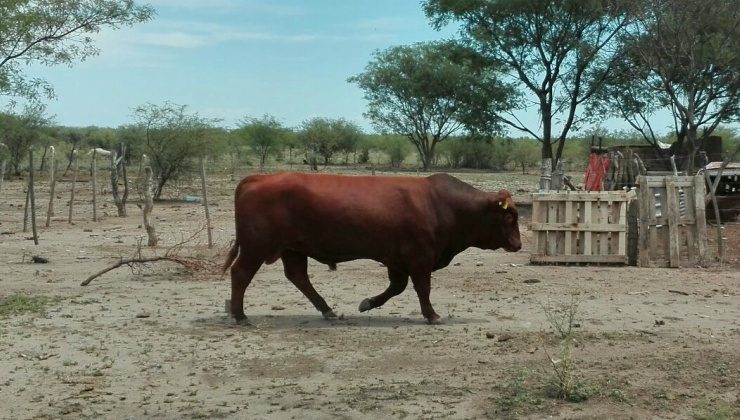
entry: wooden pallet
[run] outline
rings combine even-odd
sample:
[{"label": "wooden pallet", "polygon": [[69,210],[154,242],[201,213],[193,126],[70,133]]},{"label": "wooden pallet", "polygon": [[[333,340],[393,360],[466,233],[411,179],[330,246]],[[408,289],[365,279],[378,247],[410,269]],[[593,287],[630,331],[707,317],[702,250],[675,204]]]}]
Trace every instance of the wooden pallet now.
[{"label": "wooden pallet", "polygon": [[707,249],[705,202],[705,182],[703,176],[641,176],[637,178],[639,206],[639,265],[643,267],[657,266],[662,267],[674,267],[701,264],[705,261]]},{"label": "wooden pallet", "polygon": [[533,206],[531,230],[534,234],[534,252],[530,257],[531,263],[555,263],[576,264],[581,263],[604,264],[625,264],[627,243],[626,239],[627,229],[626,219],[628,202],[633,194],[621,191],[607,192],[575,192],[537,193],[533,194]]}]

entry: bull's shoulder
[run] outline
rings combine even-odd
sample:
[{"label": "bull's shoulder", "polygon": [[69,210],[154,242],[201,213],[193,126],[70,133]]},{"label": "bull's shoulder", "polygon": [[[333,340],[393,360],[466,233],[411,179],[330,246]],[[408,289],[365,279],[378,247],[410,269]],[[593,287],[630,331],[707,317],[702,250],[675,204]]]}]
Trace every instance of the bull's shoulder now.
[{"label": "bull's shoulder", "polygon": [[484,192],[461,180],[451,175],[441,173],[429,176],[427,179],[434,189],[439,193],[446,195],[475,195],[484,194]]}]

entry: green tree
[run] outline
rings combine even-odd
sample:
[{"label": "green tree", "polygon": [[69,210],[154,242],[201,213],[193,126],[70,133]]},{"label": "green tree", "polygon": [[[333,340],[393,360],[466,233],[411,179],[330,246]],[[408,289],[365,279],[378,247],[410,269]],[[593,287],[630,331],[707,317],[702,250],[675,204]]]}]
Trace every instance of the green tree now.
[{"label": "green tree", "polygon": [[397,169],[400,168],[404,160],[408,157],[411,152],[408,140],[404,136],[394,135],[385,135],[380,139],[381,145],[380,147],[382,152],[386,154],[388,158],[390,166]]},{"label": "green tree", "polygon": [[0,142],[6,145],[9,158],[10,169],[15,176],[21,176],[21,165],[28,155],[28,149],[32,146],[41,146],[42,140],[45,136],[43,129],[49,125],[50,119],[44,115],[44,110],[43,106],[37,105],[27,106],[21,115],[17,115],[9,113],[0,113]]},{"label": "green tree", "polygon": [[[611,73],[611,65],[618,57],[616,53],[617,35],[631,22],[629,6],[632,2],[619,0],[424,0],[423,7],[433,26],[438,30],[450,23],[459,23],[462,40],[476,49],[484,65],[501,66],[515,80],[520,97],[532,100],[521,101],[512,112],[500,112],[495,116],[497,120],[513,128],[527,133],[542,142],[541,156],[546,165],[549,161],[553,168],[562,155],[563,147],[571,129],[577,128],[580,121],[576,112],[583,103],[591,99]],[[540,120],[540,132],[518,120],[513,111],[530,111],[531,106],[537,109]],[[543,183],[542,188],[550,188]]]},{"label": "green tree", "polygon": [[250,146],[259,158],[259,163],[260,171],[262,171],[269,155],[274,153],[279,150],[287,130],[275,117],[266,114],[260,118],[245,117],[241,120],[239,128],[237,132]]},{"label": "green tree", "polygon": [[322,157],[325,165],[329,164],[330,158],[339,150],[339,134],[336,130],[336,125],[334,121],[327,118],[318,117],[305,121],[302,125],[298,136],[304,147],[307,161],[313,170],[317,170],[318,157]]},{"label": "green tree", "polygon": [[[497,74],[492,68],[472,64],[470,51],[458,44],[451,42],[435,42],[393,47],[376,53],[364,72],[348,79],[363,89],[365,98],[368,102],[368,110],[365,114],[379,131],[406,136],[417,149],[424,170],[428,170],[433,161],[437,145],[453,134],[464,129],[475,117],[510,106],[510,89],[499,81]],[[489,121],[487,129],[491,130],[496,126]]]},{"label": "green tree", "polygon": [[32,101],[39,100],[41,96],[53,97],[53,91],[50,85],[37,78],[30,78],[24,74],[25,65],[32,63],[47,65],[69,65],[98,53],[93,40],[92,35],[105,28],[118,28],[149,20],[155,12],[150,6],[138,6],[131,0],[0,0],[0,96],[9,96],[13,102],[15,97],[21,97]]},{"label": "green tree", "polygon": [[283,140],[283,150],[287,149],[288,153],[288,157],[287,162],[290,166],[291,170],[294,163],[295,154],[296,150],[300,147],[301,143],[297,133],[292,129],[288,129],[285,133]]},{"label": "green tree", "polygon": [[344,164],[347,165],[351,155],[355,155],[364,135],[362,131],[358,125],[341,118],[331,122],[332,129],[335,133],[337,140],[337,152],[344,153]]},{"label": "green tree", "polygon": [[740,8],[735,0],[722,0],[710,2],[697,0],[652,0],[644,2],[637,24],[627,34],[619,56],[622,58],[615,67],[618,71],[604,90],[598,103],[605,106],[593,108],[602,115],[622,117],[649,142],[657,147],[657,138],[651,120],[657,110],[667,110],[673,114],[677,151],[689,151],[684,168],[692,172],[695,168],[694,158],[702,140],[712,134],[720,124],[737,121],[740,116]]},{"label": "green tree", "polygon": [[179,105],[167,102],[162,105],[156,105],[149,103],[136,107],[133,111],[136,127],[147,155],[151,161],[153,173],[156,178],[156,183],[154,191],[154,199],[160,199],[165,185],[169,181],[195,169],[195,159],[208,154],[213,150],[213,143],[208,141],[212,134],[214,121],[189,113],[186,105]]},{"label": "green tree", "polygon": [[534,140],[528,139],[516,139],[512,141],[511,160],[522,170],[522,174],[526,174],[526,170],[531,167],[536,165],[540,158],[540,147]]}]

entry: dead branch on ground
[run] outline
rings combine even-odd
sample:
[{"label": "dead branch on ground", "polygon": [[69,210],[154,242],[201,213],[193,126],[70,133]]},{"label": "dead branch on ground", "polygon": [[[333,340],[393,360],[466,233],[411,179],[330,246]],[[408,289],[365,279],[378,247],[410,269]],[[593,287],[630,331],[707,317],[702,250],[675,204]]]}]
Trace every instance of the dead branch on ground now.
[{"label": "dead branch on ground", "polygon": [[142,256],[142,238],[138,241],[137,248],[132,258],[120,258],[120,260],[108,267],[90,276],[79,285],[86,286],[94,279],[106,273],[122,266],[129,266],[133,272],[137,267],[145,266],[149,263],[161,261],[167,261],[179,264],[184,267],[187,271],[194,272],[216,272],[219,266],[218,263],[210,259],[181,255],[181,251],[185,245],[193,241],[207,227],[203,227],[186,239],[168,248],[163,256]]}]

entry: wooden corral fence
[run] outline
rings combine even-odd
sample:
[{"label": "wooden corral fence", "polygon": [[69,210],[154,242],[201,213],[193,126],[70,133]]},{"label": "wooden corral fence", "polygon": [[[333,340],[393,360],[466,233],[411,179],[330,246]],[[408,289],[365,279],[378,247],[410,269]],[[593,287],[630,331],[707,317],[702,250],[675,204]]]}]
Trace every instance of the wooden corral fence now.
[{"label": "wooden corral fence", "polygon": [[623,191],[609,191],[607,192],[579,192],[533,193],[532,228],[534,240],[534,250],[530,257],[531,263],[577,263],[626,264],[627,236],[627,203],[634,194]]},{"label": "wooden corral fence", "polygon": [[637,177],[639,209],[639,265],[643,267],[655,266],[672,267],[701,264],[705,261],[707,250],[705,203],[705,179],[701,176],[643,176]]}]

